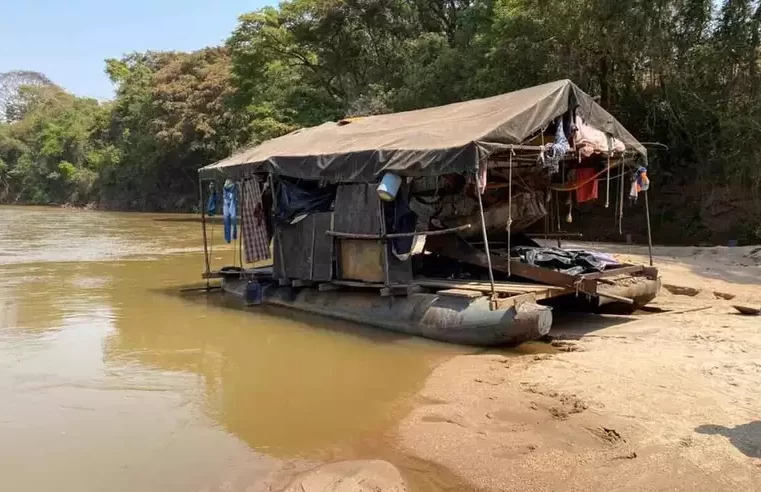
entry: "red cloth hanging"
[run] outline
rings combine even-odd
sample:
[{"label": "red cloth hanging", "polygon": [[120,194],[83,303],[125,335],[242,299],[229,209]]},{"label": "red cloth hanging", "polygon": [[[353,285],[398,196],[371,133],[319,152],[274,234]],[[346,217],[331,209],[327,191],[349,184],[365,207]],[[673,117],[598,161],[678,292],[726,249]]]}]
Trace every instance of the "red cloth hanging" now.
[{"label": "red cloth hanging", "polygon": [[577,186],[580,185],[576,190],[576,197],[577,203],[581,203],[592,200],[596,200],[598,197],[598,180],[595,178],[596,172],[593,168],[579,168],[575,170],[577,178],[575,182]]}]

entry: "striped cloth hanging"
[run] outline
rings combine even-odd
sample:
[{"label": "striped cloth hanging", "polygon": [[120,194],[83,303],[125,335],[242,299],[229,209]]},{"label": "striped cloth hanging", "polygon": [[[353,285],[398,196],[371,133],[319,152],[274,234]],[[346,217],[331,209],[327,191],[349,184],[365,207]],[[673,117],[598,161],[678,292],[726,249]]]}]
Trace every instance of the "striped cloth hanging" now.
[{"label": "striped cloth hanging", "polygon": [[260,187],[258,180],[254,178],[243,180],[242,219],[243,217],[242,231],[243,241],[246,258],[247,263],[253,263],[271,258],[269,237],[267,231]]}]

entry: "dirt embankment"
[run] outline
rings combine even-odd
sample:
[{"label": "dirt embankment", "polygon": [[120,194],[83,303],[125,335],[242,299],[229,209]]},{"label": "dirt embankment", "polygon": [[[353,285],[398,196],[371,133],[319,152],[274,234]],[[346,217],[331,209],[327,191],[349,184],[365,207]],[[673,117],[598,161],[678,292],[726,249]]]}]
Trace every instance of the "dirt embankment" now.
[{"label": "dirt embankment", "polygon": [[[553,347],[533,345],[540,353],[489,353],[456,357],[437,368],[418,396],[419,405],[399,426],[399,440],[405,451],[450,469],[476,489],[499,491],[590,490],[761,490],[761,358],[761,317],[738,316],[731,305],[740,302],[761,305],[761,248],[658,248],[656,264],[661,267],[664,284],[689,288],[676,295],[665,289],[653,305],[662,311],[628,316],[556,315]],[[611,248],[627,260],[644,260],[640,249]]]}]

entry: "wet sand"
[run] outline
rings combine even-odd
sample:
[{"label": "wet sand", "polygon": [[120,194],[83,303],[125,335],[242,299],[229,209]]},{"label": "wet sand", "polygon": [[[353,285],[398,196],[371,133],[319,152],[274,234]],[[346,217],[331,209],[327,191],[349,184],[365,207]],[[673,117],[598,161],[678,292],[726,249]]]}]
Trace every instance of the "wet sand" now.
[{"label": "wet sand", "polygon": [[[655,257],[665,284],[695,288],[694,296],[674,295],[665,289],[653,305],[663,312],[619,316],[575,315],[555,316],[553,353],[518,355],[495,352],[455,357],[437,367],[416,399],[418,405],[399,425],[398,438],[404,450],[450,469],[474,489],[496,491],[591,490],[700,490],[761,490],[761,400],[757,395],[761,380],[761,317],[737,316],[731,305],[741,301],[761,307],[761,248],[657,248]],[[628,260],[646,261],[642,248],[605,246]]]}]

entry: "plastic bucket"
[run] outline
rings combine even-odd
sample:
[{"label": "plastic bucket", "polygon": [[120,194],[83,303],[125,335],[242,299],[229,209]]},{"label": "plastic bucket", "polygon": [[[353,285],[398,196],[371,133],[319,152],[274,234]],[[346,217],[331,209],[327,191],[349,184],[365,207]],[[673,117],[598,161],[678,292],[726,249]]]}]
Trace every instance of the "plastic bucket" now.
[{"label": "plastic bucket", "polygon": [[261,305],[263,296],[262,287],[260,283],[255,281],[247,282],[245,293],[245,300],[247,305]]},{"label": "plastic bucket", "polygon": [[377,189],[377,192],[381,200],[389,202],[394,200],[402,182],[402,177],[390,172],[384,175]]}]

